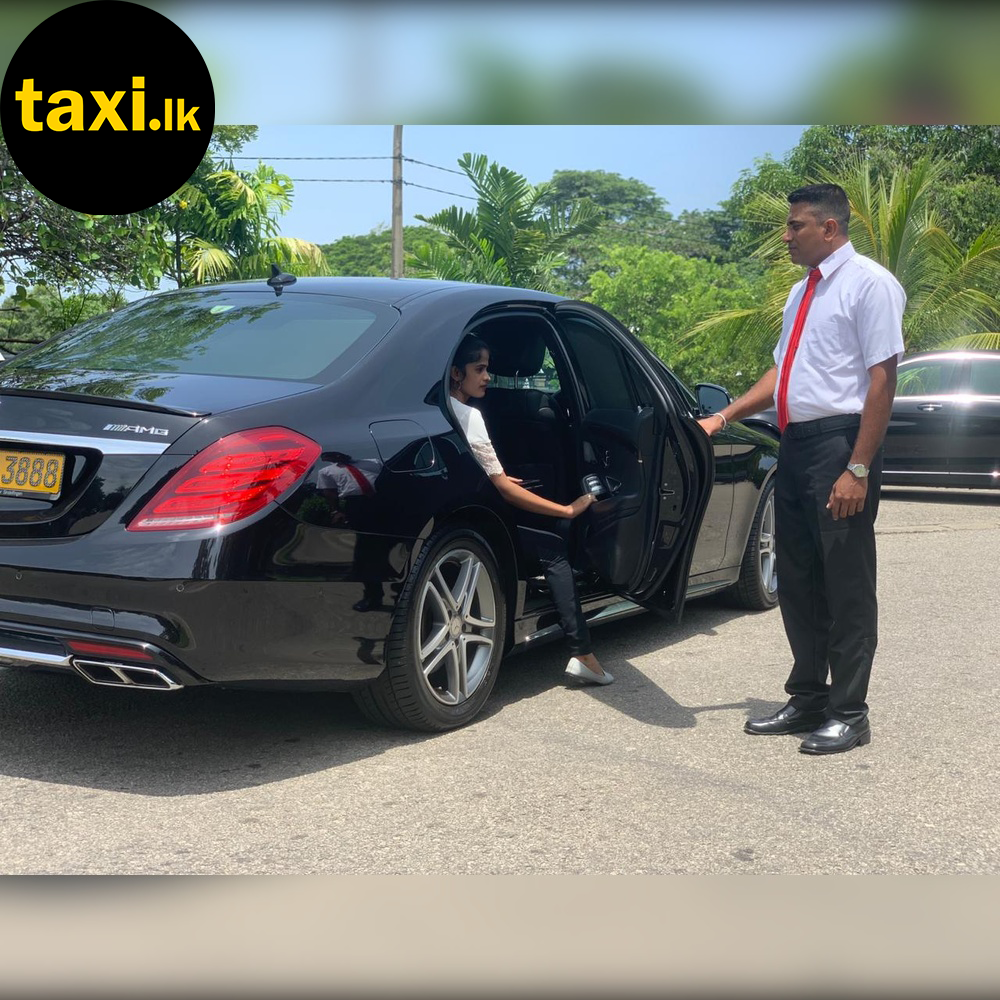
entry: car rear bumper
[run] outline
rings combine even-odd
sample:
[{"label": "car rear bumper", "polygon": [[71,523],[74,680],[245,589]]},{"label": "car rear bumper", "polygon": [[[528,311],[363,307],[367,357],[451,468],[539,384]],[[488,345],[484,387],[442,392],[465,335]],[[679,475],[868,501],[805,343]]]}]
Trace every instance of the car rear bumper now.
[{"label": "car rear bumper", "polygon": [[[161,650],[142,642],[109,642],[107,637],[90,636],[52,629],[32,629],[0,622],[0,666],[75,673],[96,685],[148,690],[171,691],[198,684],[202,682]],[[78,648],[80,644],[92,646],[89,650]]]},{"label": "car rear bumper", "polygon": [[[132,535],[116,525],[104,525],[88,535],[62,539],[10,538],[0,542],[0,632],[0,665],[81,673],[93,682],[135,687],[145,677],[149,687],[169,691],[201,684],[300,684],[346,691],[369,683],[383,672],[384,643],[391,625],[395,595],[408,569],[415,541],[301,523],[280,509],[240,530],[218,533],[149,532]],[[97,657],[95,667],[80,663],[71,642],[120,643],[153,659],[125,658],[138,669],[125,670],[114,656]]]},{"label": "car rear bumper", "polygon": [[[22,581],[33,592],[47,589],[50,599],[0,598],[0,665],[78,673],[94,683],[169,691],[205,683],[245,685],[307,682],[345,691],[368,683],[383,671],[383,645],[392,620],[392,588],[387,586],[384,605],[368,612],[355,609],[365,593],[362,583],[318,581],[156,581],[120,580],[64,574],[22,572]],[[53,598],[68,591],[97,597],[94,605]],[[75,652],[81,643],[111,645],[111,651],[97,655]]]}]

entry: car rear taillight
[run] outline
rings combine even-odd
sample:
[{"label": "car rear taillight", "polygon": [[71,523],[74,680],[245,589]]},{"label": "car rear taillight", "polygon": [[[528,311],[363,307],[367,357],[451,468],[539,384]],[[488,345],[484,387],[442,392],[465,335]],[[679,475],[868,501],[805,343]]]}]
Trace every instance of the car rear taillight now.
[{"label": "car rear taillight", "polygon": [[195,529],[219,527],[244,519],[260,510],[287,490],[305,475],[322,452],[320,446],[309,438],[282,427],[264,427],[227,435],[193,457],[171,477],[128,526],[129,531]]}]

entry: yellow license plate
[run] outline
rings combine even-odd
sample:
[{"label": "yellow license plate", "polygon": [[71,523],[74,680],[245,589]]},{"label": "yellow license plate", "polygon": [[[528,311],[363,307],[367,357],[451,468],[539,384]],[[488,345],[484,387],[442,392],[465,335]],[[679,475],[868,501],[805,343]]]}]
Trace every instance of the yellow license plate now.
[{"label": "yellow license plate", "polygon": [[54,497],[61,493],[64,471],[64,458],[63,454],[14,451],[0,448],[0,493],[5,495]]}]

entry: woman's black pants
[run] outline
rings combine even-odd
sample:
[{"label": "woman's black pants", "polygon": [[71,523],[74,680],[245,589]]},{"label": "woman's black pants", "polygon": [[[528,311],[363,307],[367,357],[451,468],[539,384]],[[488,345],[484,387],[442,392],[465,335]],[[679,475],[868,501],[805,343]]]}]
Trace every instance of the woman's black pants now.
[{"label": "woman's black pants", "polygon": [[571,655],[575,656],[590,653],[592,649],[589,631],[582,611],[572,567],[569,558],[569,531],[571,522],[567,519],[560,519],[518,512],[518,534],[526,553],[540,568],[555,603],[559,618],[567,639]]}]

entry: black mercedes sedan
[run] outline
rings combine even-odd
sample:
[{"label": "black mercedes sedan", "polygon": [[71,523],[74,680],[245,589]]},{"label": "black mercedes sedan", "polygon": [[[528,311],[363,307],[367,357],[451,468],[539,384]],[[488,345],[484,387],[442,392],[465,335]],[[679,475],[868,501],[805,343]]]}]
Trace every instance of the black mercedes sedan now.
[{"label": "black mercedes sedan", "polygon": [[561,635],[552,599],[526,560],[515,517],[472,455],[449,405],[446,374],[457,343],[470,331],[489,343],[493,381],[482,406],[504,469],[562,502],[596,479],[602,496],[573,526],[584,612],[592,624],[651,608],[677,621],[687,597],[726,590],[742,605],[763,610],[776,602],[772,492],[777,450],[769,439],[737,424],[710,440],[694,421],[705,405],[615,319],[591,305],[533,291],[435,281],[277,276],[157,294],[72,329],[8,362],[0,375],[0,665],[74,672],[95,684],[166,692],[200,684],[350,690],[366,714],[381,724],[432,731],[460,726],[474,718],[488,698],[505,652]]},{"label": "black mercedes sedan", "polygon": [[886,435],[884,482],[888,484],[1000,489],[1000,351],[950,350],[912,354],[900,362],[890,424]]},{"label": "black mercedes sedan", "polygon": [[[883,485],[944,487],[972,489],[1000,489],[1000,350],[942,350],[915,353],[904,358],[898,365],[896,390],[884,445]],[[776,409],[770,408],[745,419],[744,423],[779,440]]]}]

